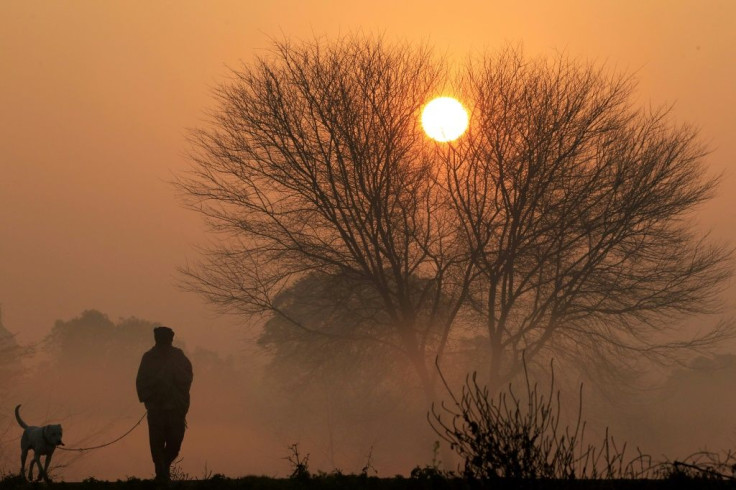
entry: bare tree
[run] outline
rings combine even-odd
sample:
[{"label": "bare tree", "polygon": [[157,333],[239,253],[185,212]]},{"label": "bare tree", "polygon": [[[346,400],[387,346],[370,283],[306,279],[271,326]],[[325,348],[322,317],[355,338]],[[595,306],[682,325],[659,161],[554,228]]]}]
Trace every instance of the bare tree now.
[{"label": "bare tree", "polygon": [[244,313],[270,312],[290,321],[294,328],[313,330],[274,301],[281,291],[311,273],[338,275],[362,290],[371,290],[370,297],[377,304],[374,319],[386,326],[378,336],[347,325],[340,336],[378,341],[402,354],[413,366],[427,394],[431,394],[430,366],[463,300],[463,287],[470,269],[453,227],[447,226],[448,207],[434,180],[433,150],[419,127],[419,111],[424,103],[442,88],[444,69],[426,50],[354,37],[332,43],[276,44],[273,54],[233,73],[233,79],[215,91],[220,105],[213,114],[211,127],[194,133],[194,169],[178,183],[187,196],[189,205],[204,214],[213,230],[222,234],[224,240],[206,252],[202,264],[184,269],[191,287],[222,307]]},{"label": "bare tree", "polygon": [[[729,251],[698,238],[687,228],[687,216],[713,193],[717,180],[704,177],[703,150],[692,128],[670,126],[667,111],[643,112],[631,107],[634,82],[561,57],[553,61],[527,60],[513,48],[466,66],[454,89],[472,108],[470,130],[453,144],[431,143],[419,128],[419,110],[433,96],[447,92],[448,71],[425,50],[352,36],[335,42],[276,43],[274,51],[239,70],[215,92],[219,105],[213,112],[210,125],[193,133],[193,167],[177,182],[189,206],[203,214],[219,238],[199,264],[184,269],[188,286],[224,309],[242,313],[270,313],[311,334],[376,342],[401,354],[413,366],[429,398],[436,380],[429,366],[468,336],[479,335],[492,384],[518,374],[522,351],[530,364],[551,351],[577,359],[615,361],[635,352],[658,356],[674,346],[665,329],[677,315],[706,311],[729,273]],[[358,323],[323,329],[294,315],[283,300],[299,280],[314,274],[335,278],[366,301]],[[717,340],[724,330],[715,329],[681,343],[693,347]]]},{"label": "bare tree", "polygon": [[646,354],[649,358],[665,356],[675,347],[697,347],[714,342],[729,331],[723,325],[686,338],[674,334],[674,320],[681,314],[713,312],[716,295],[730,273],[730,250],[709,244],[689,230],[687,218],[696,206],[711,197],[718,179],[704,177],[704,148],[698,143],[696,131],[688,126],[675,127],[667,122],[668,111],[635,111],[630,105],[635,85],[631,78],[609,75],[605,71],[560,57],[553,60],[526,60],[519,51],[512,48],[468,65],[460,83],[464,99],[473,103],[472,125],[467,135],[443,150],[445,178],[477,272],[467,304],[477,312],[485,325],[491,385],[495,385],[520,371],[522,352],[530,362],[545,353],[607,367],[631,360],[631,354]]}]

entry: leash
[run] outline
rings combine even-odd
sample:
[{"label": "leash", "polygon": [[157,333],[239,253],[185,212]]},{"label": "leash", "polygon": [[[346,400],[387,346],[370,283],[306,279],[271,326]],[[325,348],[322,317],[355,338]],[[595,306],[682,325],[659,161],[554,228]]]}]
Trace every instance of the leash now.
[{"label": "leash", "polygon": [[75,451],[82,452],[102,448],[113,444],[119,441],[131,433],[134,429],[138,427],[146,416],[147,414],[147,410],[130,430],[129,429],[126,433],[114,440],[104,444],[96,446],[83,448],[67,448],[59,445],[56,449],[64,451]]}]

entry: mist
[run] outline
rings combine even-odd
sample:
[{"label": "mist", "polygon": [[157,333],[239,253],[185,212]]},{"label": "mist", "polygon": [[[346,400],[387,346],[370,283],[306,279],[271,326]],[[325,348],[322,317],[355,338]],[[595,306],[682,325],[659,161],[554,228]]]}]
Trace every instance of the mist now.
[{"label": "mist", "polygon": [[[661,1],[615,5],[572,1],[512,3],[461,1],[450,11],[418,2],[289,2],[145,3],[80,1],[70,5],[31,1],[7,3],[0,23],[0,247],[0,473],[18,471],[20,430],[12,411],[20,403],[22,417],[31,424],[62,423],[68,448],[103,445],[130,430],[145,412],[135,395],[135,375],[142,354],[153,345],[152,327],[159,322],[171,326],[194,367],[191,408],[178,470],[195,478],[209,474],[289,476],[289,447],[296,443],[313,470],[359,472],[370,462],[380,476],[405,475],[432,460],[435,435],[425,418],[430,407],[409,366],[366,349],[358,363],[340,344],[315,344],[311,356],[301,357],[268,341],[268,320],[224,313],[182,287],[181,268],[198,259],[198,247],[212,240],[199,216],[183,207],[172,182],[188,165],[189,129],[201,126],[214,106],[212,91],[238,67],[271,48],[273,39],[305,39],[351,32],[381,32],[387,39],[429,44],[454,61],[473,53],[519,42],[532,55],[553,56],[560,52],[636,75],[638,104],[643,107],[671,105],[673,122],[696,125],[709,152],[705,160],[710,175],[721,175],[716,195],[692,216],[693,228],[720,243],[736,243],[736,179],[732,170],[736,157],[736,65],[736,5],[731,2]],[[584,375],[559,359],[556,371],[564,403],[574,417],[579,384],[583,383],[583,418],[588,420],[591,440],[608,428],[617,439],[654,456],[683,457],[701,449],[720,450],[734,447],[736,435],[732,414],[736,398],[729,386],[736,373],[736,347],[732,339],[707,352],[692,351],[674,363],[647,367],[646,377]],[[153,474],[145,420],[126,437],[108,447],[80,453],[56,451],[52,475],[59,480],[147,478]],[[442,366],[453,387],[480,365],[471,361]],[[707,330],[716,315],[686,319],[686,331]],[[733,316],[734,282],[723,291],[722,318]],[[438,454],[450,469],[456,464],[446,447]],[[320,365],[318,352],[344,353]],[[542,378],[549,375],[545,362],[536,367]]]},{"label": "mist", "polygon": [[[302,457],[309,455],[310,471],[359,473],[368,467],[370,473],[386,477],[409,474],[414,467],[428,465],[437,457],[446,469],[455,469],[458,462],[444,442],[436,453],[433,445],[440,439],[426,420],[430,407],[410,368],[390,361],[364,369],[330,369],[328,376],[299,357],[274,364],[275,354],[262,346],[227,357],[199,347],[191,348],[175,337],[175,345],[182,347],[194,366],[195,377],[191,392],[192,402],[182,451],[175,465],[175,475],[199,479],[218,474],[234,477],[253,475],[288,477],[295,468],[286,459],[293,454],[290,447],[296,444]],[[53,479],[77,482],[91,477],[102,480],[152,477],[153,469],[148,448],[146,420],[135,426],[146,410],[136,399],[134,381],[142,353],[151,348],[153,323],[136,318],[113,320],[97,310],[86,310],[73,318],[57,321],[43,342],[32,346],[19,346],[4,328],[0,328],[3,351],[0,420],[0,468],[6,473],[15,471],[19,462],[19,429],[12,414],[15,404],[22,404],[21,415],[28,424],[62,423],[66,448],[75,449],[105,445],[133,429],[127,436],[109,446],[82,452],[57,450],[51,468]],[[587,421],[587,441],[597,442],[607,427],[617,442],[656,457],[682,458],[701,450],[719,451],[733,447],[736,431],[730,411],[736,397],[728,387],[736,370],[736,355],[697,356],[689,365],[663,369],[658,381],[645,390],[628,388],[628,383],[596,388],[594,378],[571,374],[558,364],[554,369],[566,421],[573,422],[578,410],[579,383],[583,383],[583,420]],[[454,391],[459,390],[466,369],[446,369],[444,374]],[[549,370],[534,376],[540,382],[549,381]],[[514,381],[517,391],[523,387],[523,379]]]},{"label": "mist", "polygon": [[[174,345],[183,348],[193,365],[195,376],[191,391],[192,403],[187,419],[188,428],[177,470],[196,479],[215,472],[232,477],[250,475],[287,476],[293,470],[288,463],[289,447],[296,443],[302,456],[308,455],[312,469],[358,473],[368,462],[383,475],[406,474],[419,463],[432,457],[432,436],[425,419],[426,412],[420,391],[410,389],[384,372],[379,380],[367,377],[367,372],[346,372],[322,380],[301,363],[281,363],[277,374],[266,351],[255,349],[228,358],[201,348],[190,349],[175,337]],[[18,346],[5,330],[0,330],[5,351],[3,367],[0,466],[4,472],[14,471],[19,463],[18,443],[20,430],[13,416],[14,405],[22,403],[21,416],[30,425],[63,424],[66,450],[105,445],[131,429],[146,411],[135,395],[135,378],[141,355],[153,345],[153,323],[133,317],[114,322],[97,310],[87,310],[72,319],[58,320],[42,343],[32,346]],[[52,465],[54,478],[77,482],[90,477],[109,480],[152,476],[153,468],[148,450],[147,425],[145,419],[130,435],[109,446],[85,452],[57,450]]]}]

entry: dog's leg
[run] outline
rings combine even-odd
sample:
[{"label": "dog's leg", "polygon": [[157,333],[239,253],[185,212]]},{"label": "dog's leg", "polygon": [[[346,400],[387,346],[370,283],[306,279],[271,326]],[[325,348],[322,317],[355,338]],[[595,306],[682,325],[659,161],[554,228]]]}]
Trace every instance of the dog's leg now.
[{"label": "dog's leg", "polygon": [[28,473],[28,480],[32,482],[34,478],[33,477],[33,471],[34,465],[38,464],[39,469],[40,471],[40,464],[38,461],[39,456],[34,452],[34,455],[30,463]]},{"label": "dog's leg", "polygon": [[21,459],[21,469],[20,474],[25,480],[26,476],[25,471],[25,466],[28,452],[28,448],[24,448],[23,450],[22,448]]},{"label": "dog's leg", "polygon": [[37,466],[38,473],[36,477],[36,481],[41,481],[42,478],[44,478],[44,474],[43,469],[41,462],[41,455],[39,454],[34,460]]},{"label": "dog's leg", "polygon": [[46,483],[47,483],[51,482],[48,476],[48,469],[53,452],[51,452],[45,456],[45,460],[43,470],[43,477]]}]

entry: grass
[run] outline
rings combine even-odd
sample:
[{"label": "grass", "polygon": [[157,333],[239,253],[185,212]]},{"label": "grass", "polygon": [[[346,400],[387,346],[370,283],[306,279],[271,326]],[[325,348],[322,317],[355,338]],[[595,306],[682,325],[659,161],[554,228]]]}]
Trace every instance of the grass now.
[{"label": "grass", "polygon": [[[734,488],[733,481],[702,479],[624,480],[526,480],[507,478],[488,480],[469,480],[458,478],[433,477],[429,478],[408,478],[398,477],[388,478],[368,477],[360,475],[322,474],[305,479],[287,478],[274,478],[262,476],[251,476],[233,479],[217,475],[205,480],[173,481],[167,488],[171,490],[233,490],[238,489],[261,490],[331,490],[346,489],[369,490],[445,490],[504,489],[555,490],[567,489],[582,490],[607,490],[611,489],[652,490],[677,488],[712,489]],[[112,482],[89,479],[82,482],[65,482],[46,484],[25,482],[21,477],[13,476],[0,480],[0,489],[40,489],[46,487],[59,490],[159,490],[163,487],[151,480],[142,480],[134,478]]]}]

